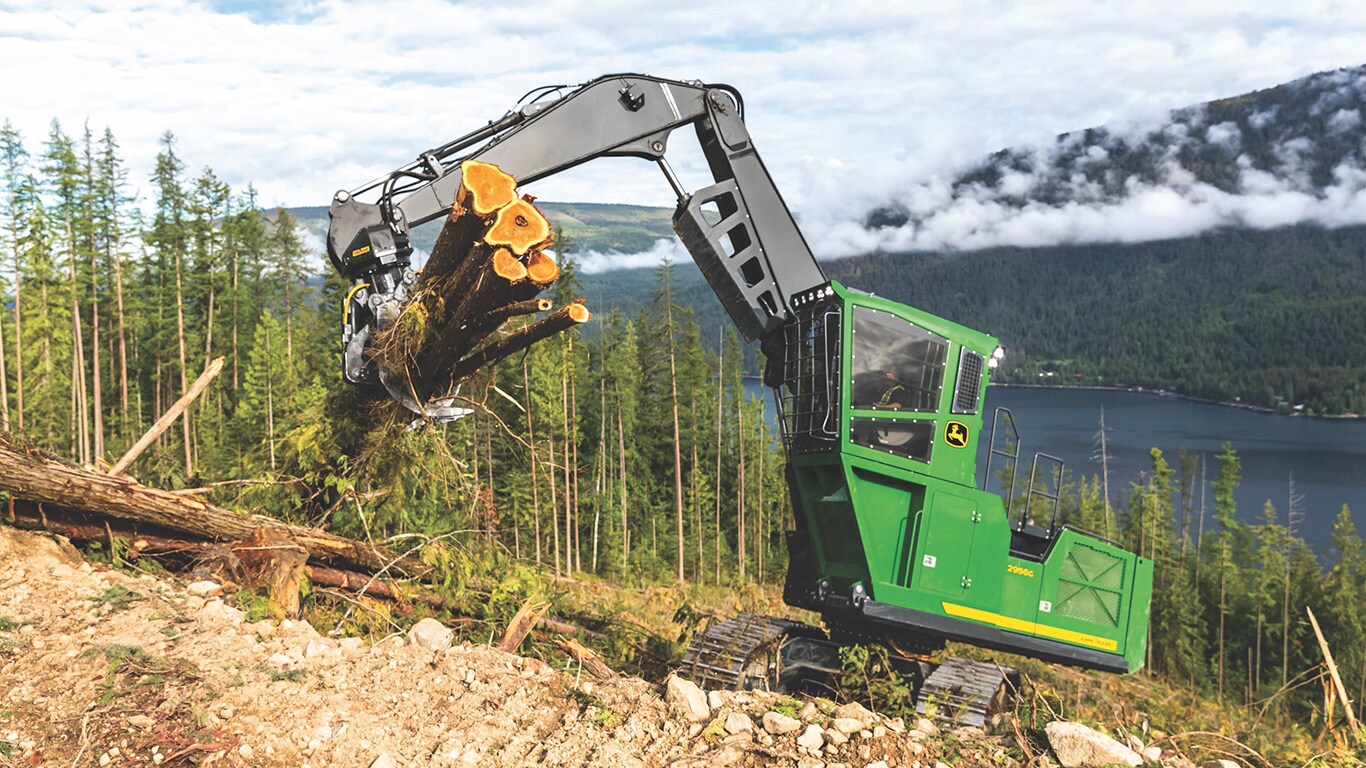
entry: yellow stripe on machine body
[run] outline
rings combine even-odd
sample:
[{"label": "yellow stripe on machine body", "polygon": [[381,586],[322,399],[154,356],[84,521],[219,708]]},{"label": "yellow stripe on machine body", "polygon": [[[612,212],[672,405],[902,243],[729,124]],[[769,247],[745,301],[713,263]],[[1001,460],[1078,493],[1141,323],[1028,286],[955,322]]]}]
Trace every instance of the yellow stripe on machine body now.
[{"label": "yellow stripe on machine body", "polygon": [[1031,634],[1116,652],[1118,646],[1115,640],[1006,616],[984,610],[942,602],[943,611],[948,615],[972,620],[1027,634]]}]

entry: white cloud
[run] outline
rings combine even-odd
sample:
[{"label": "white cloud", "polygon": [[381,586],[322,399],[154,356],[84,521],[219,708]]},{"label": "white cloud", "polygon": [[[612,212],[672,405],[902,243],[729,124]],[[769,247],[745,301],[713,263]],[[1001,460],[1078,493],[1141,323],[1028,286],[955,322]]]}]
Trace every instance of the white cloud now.
[{"label": "white cloud", "polygon": [[[1356,61],[1366,46],[1366,9],[1359,4],[1318,3],[1292,10],[1277,2],[1089,4],[1074,0],[942,3],[698,2],[672,6],[603,0],[486,4],[417,0],[297,3],[277,8],[261,3],[259,15],[214,12],[211,3],[182,0],[56,4],[26,0],[0,7],[0,65],[7,73],[0,115],[14,120],[33,143],[55,115],[72,131],[85,120],[113,127],[143,187],[160,132],[173,129],[191,169],[209,165],[237,187],[253,180],[265,204],[324,204],[336,188],[357,185],[415,157],[418,152],[496,117],[527,89],[545,83],[573,83],[612,70],[732,82],[747,95],[750,127],[790,203],[811,209],[892,165],[918,168],[1067,130],[1247,90]],[[648,166],[624,179],[587,169],[542,184],[546,198],[666,204],[669,192]],[[832,189],[806,191],[810,168],[834,157],[847,171]],[[696,161],[679,172],[701,173]]]},{"label": "white cloud", "polygon": [[615,251],[604,252],[595,250],[575,254],[578,271],[585,274],[594,274],[619,269],[627,269],[659,266],[666,261],[673,263],[685,262],[691,258],[680,242],[675,239],[658,239],[649,250],[643,252],[627,254]]}]

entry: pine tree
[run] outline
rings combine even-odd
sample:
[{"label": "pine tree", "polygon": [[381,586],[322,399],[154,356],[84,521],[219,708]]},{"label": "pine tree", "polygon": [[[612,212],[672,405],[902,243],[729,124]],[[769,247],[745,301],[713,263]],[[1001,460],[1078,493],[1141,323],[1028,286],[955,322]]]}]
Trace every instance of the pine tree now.
[{"label": "pine tree", "polygon": [[1233,495],[1241,480],[1241,461],[1229,442],[1224,442],[1221,452],[1216,458],[1219,463],[1219,472],[1212,486],[1214,493],[1215,519],[1219,526],[1219,532],[1216,539],[1219,588],[1218,607],[1218,637],[1216,645],[1219,651],[1217,668],[1218,694],[1222,700],[1225,691],[1226,651],[1228,646],[1226,638],[1227,600],[1230,575],[1233,569],[1232,537],[1238,529],[1236,502]]},{"label": "pine tree", "polygon": [[278,443],[292,406],[285,385],[294,379],[285,350],[285,335],[281,326],[268,308],[261,313],[257,322],[252,346],[245,369],[241,398],[236,414],[236,420],[254,441],[245,455],[246,462],[242,474],[249,477],[265,466],[273,471],[279,468]]}]

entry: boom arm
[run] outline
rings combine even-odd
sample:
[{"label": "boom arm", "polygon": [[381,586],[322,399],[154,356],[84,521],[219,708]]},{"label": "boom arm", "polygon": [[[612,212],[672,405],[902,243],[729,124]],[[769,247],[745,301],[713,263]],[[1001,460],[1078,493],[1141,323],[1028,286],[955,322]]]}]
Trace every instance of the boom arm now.
[{"label": "boom arm", "polygon": [[[603,76],[557,97],[535,99],[475,132],[421,155],[417,161],[354,191],[336,193],[328,242],[332,262],[345,276],[372,284],[377,292],[396,289],[402,281],[377,275],[407,268],[407,228],[447,215],[460,183],[459,162],[471,158],[494,164],[526,184],[601,156],[630,156],[658,162],[680,201],[672,219],[676,232],[746,339],[777,340],[776,330],[793,315],[789,302],[794,295],[827,281],[754,147],[742,119],[742,101],[735,89],[631,74]],[[664,159],[673,131],[692,125],[714,178],[714,184],[689,192],[682,187]],[[381,196],[376,204],[358,203],[356,197],[379,187]],[[358,244],[371,245],[363,262],[346,258],[359,249]]]}]

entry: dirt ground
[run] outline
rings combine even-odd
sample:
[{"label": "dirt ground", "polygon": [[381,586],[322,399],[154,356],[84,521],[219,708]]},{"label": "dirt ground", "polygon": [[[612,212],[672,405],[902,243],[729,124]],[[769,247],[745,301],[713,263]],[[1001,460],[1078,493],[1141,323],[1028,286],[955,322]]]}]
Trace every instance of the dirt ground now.
[{"label": "dirt ground", "polygon": [[[937,733],[927,722],[910,728],[852,705],[840,710],[765,693],[697,692],[691,710],[681,692],[626,676],[602,681],[478,644],[449,645],[449,636],[434,624],[369,645],[357,638],[325,638],[304,622],[244,622],[243,614],[212,594],[211,584],[190,584],[88,564],[65,540],[0,527],[0,766],[220,765],[225,766],[679,766],[698,765],[875,766],[934,766],[941,758],[957,765],[1011,765],[1016,763],[996,741]],[[787,721],[769,714],[775,708],[797,716]]]}]

